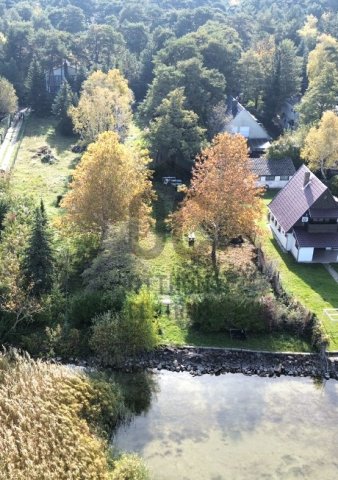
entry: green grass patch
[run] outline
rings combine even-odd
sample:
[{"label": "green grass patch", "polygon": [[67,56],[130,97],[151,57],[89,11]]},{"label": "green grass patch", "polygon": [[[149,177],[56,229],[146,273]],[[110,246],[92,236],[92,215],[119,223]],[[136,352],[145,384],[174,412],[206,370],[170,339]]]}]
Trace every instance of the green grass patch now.
[{"label": "green grass patch", "polygon": [[311,350],[309,345],[305,342],[293,336],[287,334],[279,333],[250,336],[245,341],[231,339],[227,332],[221,333],[207,334],[193,330],[187,326],[181,324],[169,316],[162,316],[159,320],[159,324],[161,328],[162,334],[160,338],[161,343],[178,346],[190,345],[195,346],[234,348],[273,351],[302,352],[308,352]]},{"label": "green grass patch", "polygon": [[[56,202],[58,195],[64,194],[71,174],[79,156],[70,150],[71,145],[75,142],[75,138],[62,136],[55,128],[56,123],[54,118],[38,118],[32,115],[27,120],[25,127],[24,135],[17,154],[11,177],[11,182],[13,189],[16,193],[32,196],[38,202],[41,198],[45,203],[48,213],[53,216],[57,213]],[[46,145],[50,147],[57,160],[54,164],[43,164],[39,158],[32,158],[39,148]]]}]

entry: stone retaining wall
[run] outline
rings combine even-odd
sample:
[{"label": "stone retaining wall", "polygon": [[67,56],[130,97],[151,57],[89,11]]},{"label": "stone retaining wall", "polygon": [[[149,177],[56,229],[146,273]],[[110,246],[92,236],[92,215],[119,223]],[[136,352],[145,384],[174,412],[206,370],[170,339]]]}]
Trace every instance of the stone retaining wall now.
[{"label": "stone retaining wall", "polygon": [[241,373],[248,375],[258,375],[264,377],[269,377],[285,375],[292,376],[300,376],[321,377],[338,379],[338,358],[305,353],[284,353],[258,352],[243,350],[189,347],[163,347],[155,351],[124,362],[119,369],[128,372],[138,369],[145,369],[166,370],[180,372],[185,371],[195,376],[199,376],[204,374]]}]

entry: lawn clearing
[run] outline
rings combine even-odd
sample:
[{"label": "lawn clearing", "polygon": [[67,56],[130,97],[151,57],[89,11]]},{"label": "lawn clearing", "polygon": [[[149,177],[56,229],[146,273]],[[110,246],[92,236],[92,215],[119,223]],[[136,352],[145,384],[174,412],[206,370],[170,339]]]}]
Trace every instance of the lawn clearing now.
[{"label": "lawn clearing", "polygon": [[[338,322],[332,322],[323,310],[333,308],[338,308],[338,285],[324,267],[322,264],[300,264],[295,261],[290,253],[283,253],[274,239],[268,226],[265,221],[265,228],[262,235],[263,249],[267,256],[276,263],[276,266],[280,273],[282,283],[285,290],[311,311],[315,313],[322,322],[325,330],[329,336],[330,340],[329,350],[338,350]],[[265,194],[270,196],[270,190]]]},{"label": "lawn clearing", "polygon": [[[45,203],[46,208],[49,214],[53,216],[57,214],[56,201],[58,195],[62,195],[65,191],[68,181],[79,155],[74,153],[70,149],[71,145],[75,143],[75,137],[64,137],[55,130],[55,119],[51,118],[38,118],[31,114],[26,123],[24,135],[18,151],[16,159],[11,176],[11,182],[14,192],[21,194],[32,196],[38,202],[41,198]],[[57,160],[54,164],[43,164],[39,158],[32,158],[38,149],[44,145],[49,146]]]},{"label": "lawn clearing", "polygon": [[229,333],[204,333],[193,330],[171,316],[163,316],[159,319],[159,323],[162,333],[160,339],[161,343],[169,345],[182,346],[187,345],[194,346],[217,347],[273,351],[296,352],[308,352],[311,350],[309,345],[304,341],[288,334],[279,333],[259,335],[250,335],[245,341],[231,339]]}]

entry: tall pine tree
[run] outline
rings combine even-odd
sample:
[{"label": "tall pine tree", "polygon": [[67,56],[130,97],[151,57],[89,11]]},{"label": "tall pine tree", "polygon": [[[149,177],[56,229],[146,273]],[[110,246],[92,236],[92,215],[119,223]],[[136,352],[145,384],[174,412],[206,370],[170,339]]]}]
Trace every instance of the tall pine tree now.
[{"label": "tall pine tree", "polygon": [[38,297],[51,291],[53,283],[53,256],[51,242],[51,235],[48,226],[48,222],[43,202],[41,202],[41,206],[36,209],[31,234],[28,243],[23,264],[23,272],[27,280],[27,284],[31,285],[31,294]]},{"label": "tall pine tree", "polygon": [[50,111],[50,95],[47,91],[46,78],[45,74],[40,64],[36,58],[34,58],[31,63],[29,70],[26,84],[27,92],[27,99],[29,104],[35,113],[39,116],[43,116],[47,115]]},{"label": "tall pine tree", "polygon": [[70,107],[75,104],[75,100],[74,95],[68,82],[64,81],[61,87],[54,100],[52,107],[52,112],[58,120],[58,127],[62,134],[67,135],[72,135],[73,131],[73,125],[72,120],[68,113]]}]

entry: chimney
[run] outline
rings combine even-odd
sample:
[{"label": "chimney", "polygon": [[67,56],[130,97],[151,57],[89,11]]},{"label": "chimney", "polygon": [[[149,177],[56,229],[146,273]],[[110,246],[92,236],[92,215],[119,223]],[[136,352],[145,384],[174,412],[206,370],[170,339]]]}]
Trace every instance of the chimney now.
[{"label": "chimney", "polygon": [[307,170],[304,174],[304,179],[303,188],[304,188],[309,184],[310,180],[310,172],[308,171]]}]

